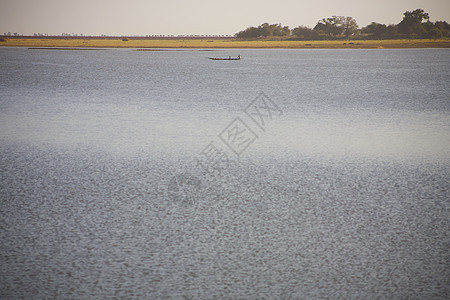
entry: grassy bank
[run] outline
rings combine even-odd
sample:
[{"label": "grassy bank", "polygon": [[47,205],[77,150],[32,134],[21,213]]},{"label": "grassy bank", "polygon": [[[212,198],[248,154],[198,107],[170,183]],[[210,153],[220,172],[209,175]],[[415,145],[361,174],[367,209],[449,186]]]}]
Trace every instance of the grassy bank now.
[{"label": "grassy bank", "polygon": [[401,40],[372,40],[344,41],[340,40],[326,41],[272,41],[268,40],[246,41],[230,39],[216,39],[212,40],[204,39],[203,40],[197,39],[130,39],[126,42],[121,39],[54,39],[56,38],[48,39],[43,38],[35,39],[8,38],[4,41],[0,42],[0,46],[21,47],[58,47],[62,48],[66,47],[73,48],[81,47],[86,48],[290,48],[294,49],[301,48],[331,49],[338,48],[359,48],[363,49],[386,48],[450,48],[450,40],[409,39]]}]

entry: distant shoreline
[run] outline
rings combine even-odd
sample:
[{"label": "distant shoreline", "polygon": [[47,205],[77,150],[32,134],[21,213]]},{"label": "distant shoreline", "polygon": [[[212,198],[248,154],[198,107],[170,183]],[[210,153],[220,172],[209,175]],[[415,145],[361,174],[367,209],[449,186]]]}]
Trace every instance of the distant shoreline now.
[{"label": "distant shoreline", "polygon": [[7,37],[0,40],[0,47],[51,48],[57,50],[66,50],[70,48],[74,50],[91,48],[169,48],[182,49],[186,48],[223,49],[229,48],[256,49],[377,49],[388,48],[386,49],[409,48],[450,48],[450,39],[444,39],[439,40],[423,39],[383,40],[320,40],[304,41],[282,40],[240,40],[228,38],[184,38],[168,39],[146,38],[75,38],[33,38]]}]

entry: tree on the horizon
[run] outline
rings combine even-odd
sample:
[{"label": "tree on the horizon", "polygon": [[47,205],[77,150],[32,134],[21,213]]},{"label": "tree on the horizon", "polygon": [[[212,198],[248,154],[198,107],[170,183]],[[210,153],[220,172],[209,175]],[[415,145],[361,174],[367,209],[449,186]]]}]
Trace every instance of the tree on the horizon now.
[{"label": "tree on the horizon", "polygon": [[413,11],[405,11],[403,20],[399,24],[386,26],[385,24],[381,24],[374,22],[361,29],[361,33],[374,38],[395,38],[400,36],[403,37],[411,37],[432,38],[436,39],[444,37],[449,37],[450,33],[450,27],[448,23],[444,21],[437,21],[434,23],[429,20],[429,14],[420,8]]},{"label": "tree on the horizon", "polygon": [[248,28],[244,30],[237,33],[236,36],[237,38],[246,39],[258,38],[260,36],[260,32],[258,28],[254,27],[248,27]]},{"label": "tree on the horizon", "polygon": [[424,27],[422,22],[429,19],[429,14],[422,9],[417,9],[413,11],[407,11],[403,14],[404,16],[403,20],[398,24],[398,32],[401,33],[411,35],[411,34],[422,35],[426,33],[426,29]]},{"label": "tree on the horizon", "polygon": [[245,30],[238,32],[236,35],[237,38],[249,38],[270,37],[277,36],[275,37],[289,36],[290,34],[290,30],[288,26],[283,26],[279,23],[280,24],[274,24],[264,23],[257,27],[249,27]]},{"label": "tree on the horizon", "polygon": [[367,35],[371,37],[380,39],[383,38],[393,38],[396,34],[397,36],[397,25],[387,25],[375,22],[372,22],[372,23],[362,28],[361,29],[361,33]]},{"label": "tree on the horizon", "polygon": [[273,24],[269,25],[268,23],[264,23],[258,27],[262,36],[266,37],[277,36],[286,36],[290,34],[290,31],[288,26],[284,26],[284,27],[280,24]]},{"label": "tree on the horizon", "polygon": [[[305,26],[299,26],[289,30],[288,26],[283,26],[280,24],[274,24],[264,23],[257,27],[250,27],[237,33],[236,37],[242,39],[248,39],[278,37],[287,37],[292,35],[294,39],[321,39],[326,37],[337,38],[349,37],[359,33],[357,22],[354,18],[346,16],[333,16],[330,18],[326,18],[319,20],[313,29]],[[360,32],[364,36],[371,38],[378,38],[383,39],[390,38],[409,37],[432,38],[436,39],[444,37],[450,37],[450,25],[444,21],[437,21],[434,23],[429,21],[430,17],[424,10],[420,8],[412,11],[406,11],[403,15],[403,20],[398,24],[387,25],[374,22],[362,28]]]},{"label": "tree on the horizon", "polygon": [[429,36],[434,39],[439,39],[443,37],[443,34],[439,28],[433,28],[430,32]]},{"label": "tree on the horizon", "polygon": [[436,21],[435,24],[435,28],[439,29],[439,30],[442,34],[442,35],[447,37],[450,36],[450,24],[444,21]]},{"label": "tree on the horizon", "polygon": [[343,31],[343,33],[346,37],[347,38],[351,35],[355,34],[357,32],[358,28],[358,26],[356,21],[354,18],[350,17],[346,16],[348,17],[340,17],[340,25]]},{"label": "tree on the horizon", "polygon": [[304,26],[299,26],[297,27],[292,29],[291,34],[299,38],[306,39],[314,39],[318,37],[318,33],[312,29],[308,27]]},{"label": "tree on the horizon", "polygon": [[353,18],[348,16],[333,16],[330,18],[325,18],[319,21],[316,25],[313,30],[317,31],[317,32],[331,36],[336,36],[344,34],[347,38],[351,35],[355,34],[358,29],[357,21]]},{"label": "tree on the horizon", "polygon": [[364,34],[372,35],[376,37],[381,37],[385,34],[387,26],[385,24],[381,24],[376,22],[372,22],[372,23],[366,26],[361,29],[361,33]]},{"label": "tree on the horizon", "polygon": [[334,16],[330,18],[325,18],[319,21],[313,29],[314,30],[320,33],[332,36],[336,36],[341,34],[342,30],[339,26],[338,20],[337,16]]}]

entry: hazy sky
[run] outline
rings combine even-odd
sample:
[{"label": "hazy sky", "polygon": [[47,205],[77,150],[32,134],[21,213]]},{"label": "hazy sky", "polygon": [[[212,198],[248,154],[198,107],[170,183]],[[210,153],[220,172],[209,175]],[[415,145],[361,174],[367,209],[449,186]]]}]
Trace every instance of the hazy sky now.
[{"label": "hazy sky", "polygon": [[0,0],[0,32],[17,32],[21,34],[46,33],[50,34],[73,33],[89,35],[105,34],[110,35],[187,34],[233,34],[250,26],[257,26],[264,22],[273,23],[281,23],[292,28],[301,25],[313,27],[319,19],[336,15],[353,16],[361,27],[373,21],[388,24],[395,24],[402,20],[403,11],[421,8],[430,14],[432,21],[441,20],[450,21],[450,0],[340,0],[248,0],[141,0]]}]

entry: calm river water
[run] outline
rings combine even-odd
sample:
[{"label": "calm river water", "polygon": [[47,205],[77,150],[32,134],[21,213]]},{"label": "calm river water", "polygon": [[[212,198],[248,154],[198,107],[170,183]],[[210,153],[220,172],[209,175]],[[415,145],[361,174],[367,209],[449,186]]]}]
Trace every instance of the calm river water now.
[{"label": "calm river water", "polygon": [[[450,85],[450,49],[367,50],[228,50],[136,51],[129,49],[78,51],[35,50],[20,48],[0,48],[0,295],[1,299],[37,298],[77,299],[136,298],[229,298],[358,299],[379,298],[402,299],[448,299],[450,295]],[[240,56],[241,61],[211,61],[206,57]]]}]

